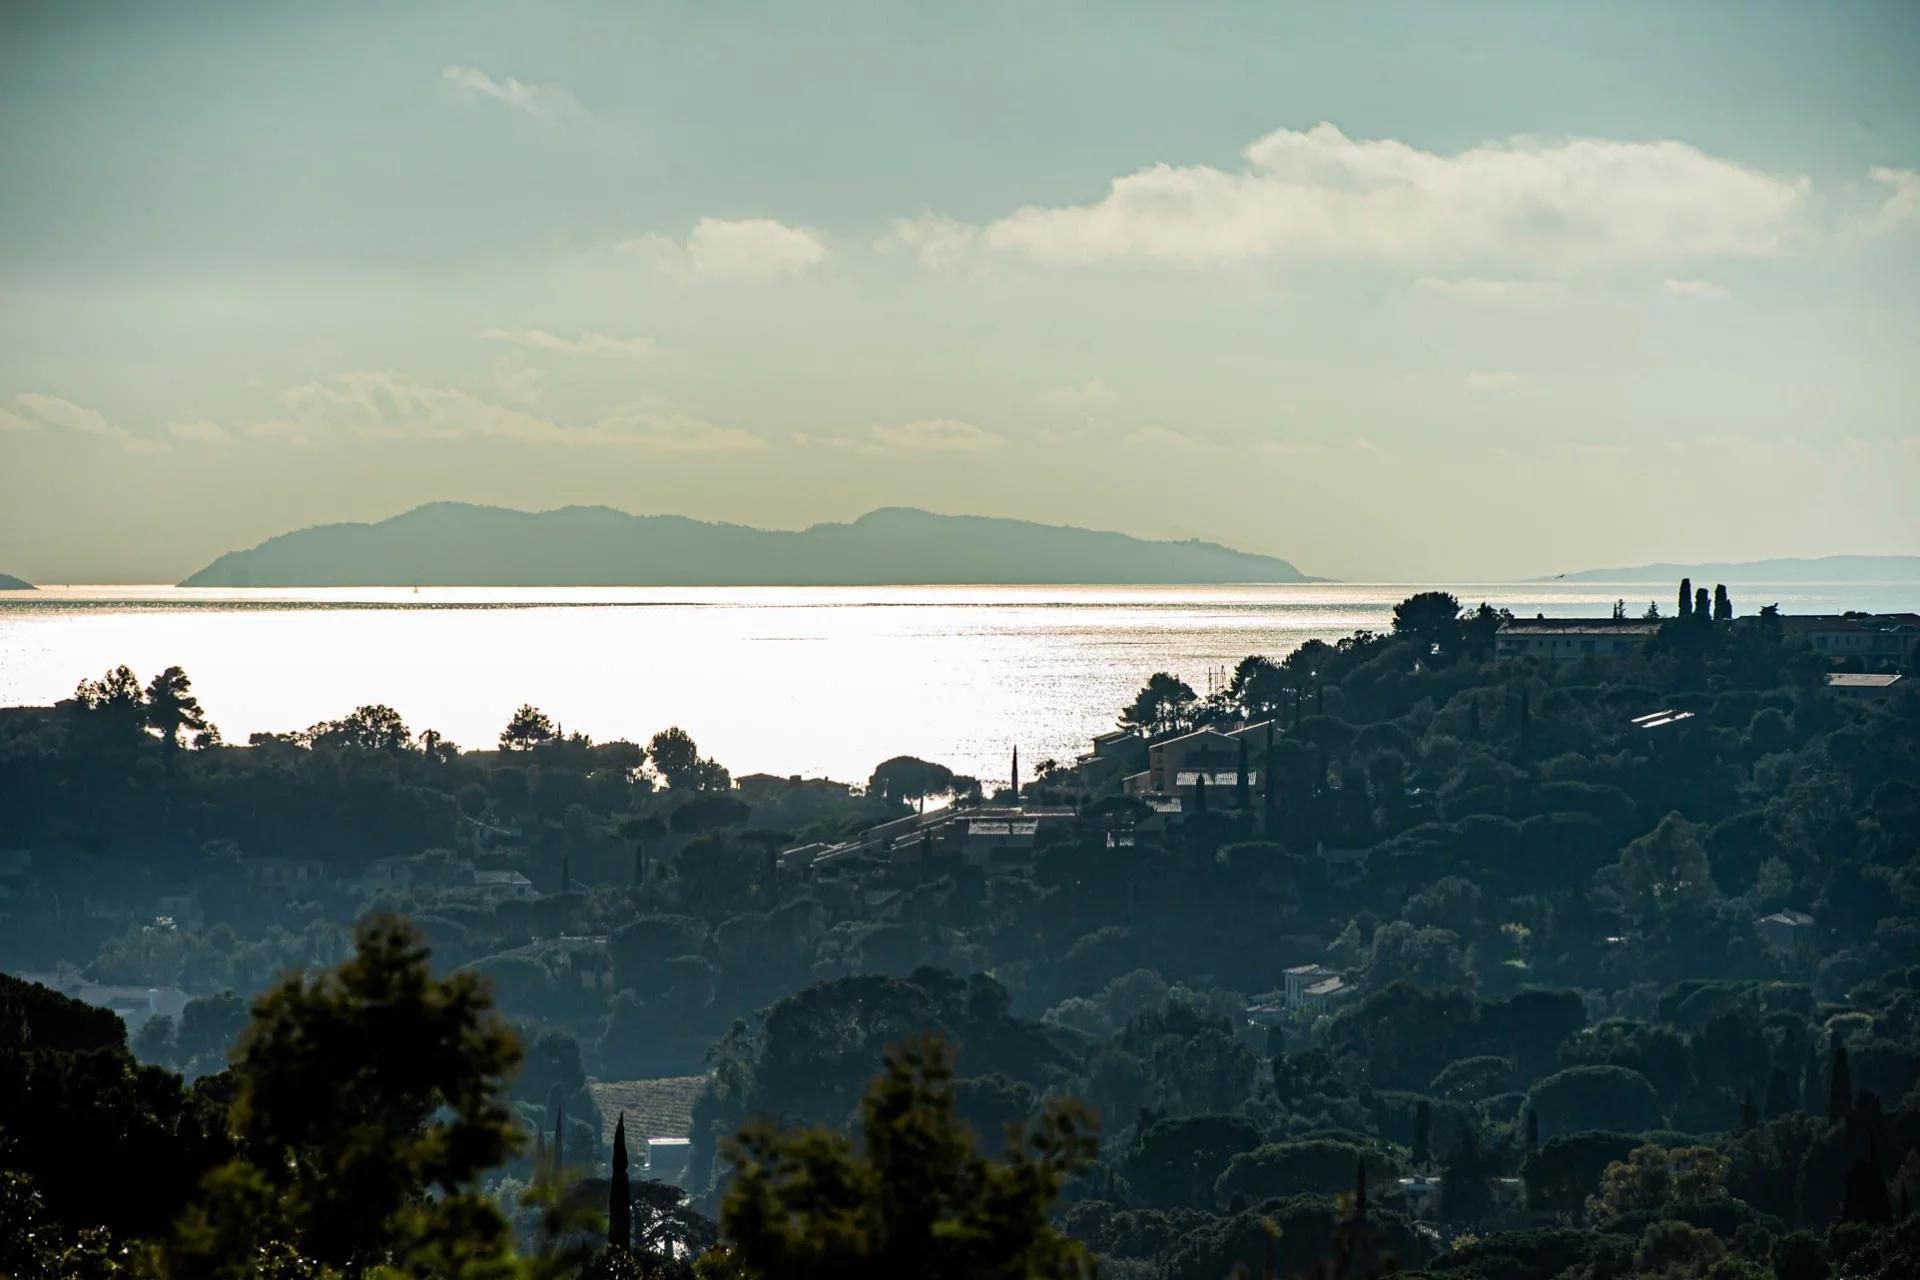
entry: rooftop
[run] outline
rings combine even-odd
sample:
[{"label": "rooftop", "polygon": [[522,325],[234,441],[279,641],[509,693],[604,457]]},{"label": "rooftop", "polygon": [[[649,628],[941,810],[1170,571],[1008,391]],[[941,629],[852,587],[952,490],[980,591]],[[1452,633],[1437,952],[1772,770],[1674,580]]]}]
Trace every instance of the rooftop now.
[{"label": "rooftop", "polygon": [[1525,633],[1529,635],[1654,635],[1662,624],[1659,620],[1598,618],[1550,618],[1538,616],[1530,619],[1518,618],[1505,621],[1500,628],[1501,632]]},{"label": "rooftop", "polygon": [[1830,673],[1825,677],[1828,687],[1858,689],[1881,689],[1888,688],[1904,679],[1900,674],[1866,673]]}]

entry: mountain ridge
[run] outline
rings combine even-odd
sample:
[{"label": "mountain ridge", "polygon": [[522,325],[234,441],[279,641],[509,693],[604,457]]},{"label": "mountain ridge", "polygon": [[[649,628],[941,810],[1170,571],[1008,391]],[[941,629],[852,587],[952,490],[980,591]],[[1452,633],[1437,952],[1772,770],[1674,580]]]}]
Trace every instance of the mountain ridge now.
[{"label": "mountain ridge", "polygon": [[291,531],[217,558],[178,584],[187,587],[412,586],[687,586],[1133,584],[1218,584],[1234,582],[1315,582],[1287,561],[1199,540],[1147,540],[1122,533],[993,517],[944,515],[909,507],[880,507],[845,523],[824,522],[793,532],[669,515],[636,515],[605,506],[568,506],[540,512],[457,502],[433,502],[376,522],[336,522]]},{"label": "mountain ridge", "polygon": [[35,590],[34,585],[28,581],[0,572],[0,590]]},{"label": "mountain ridge", "polygon": [[1531,579],[1535,582],[1651,582],[1694,578],[1739,577],[1758,582],[1920,582],[1920,555],[1832,555],[1821,557],[1781,557],[1745,562],[1664,562],[1628,567],[1581,570]]}]

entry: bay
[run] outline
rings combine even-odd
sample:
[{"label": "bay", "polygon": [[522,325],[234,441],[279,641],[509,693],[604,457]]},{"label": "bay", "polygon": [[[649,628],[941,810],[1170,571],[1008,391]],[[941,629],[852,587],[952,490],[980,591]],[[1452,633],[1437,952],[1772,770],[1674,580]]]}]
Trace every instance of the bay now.
[{"label": "bay", "polygon": [[[257,731],[296,731],[369,702],[395,706],[414,730],[433,728],[465,747],[490,746],[518,704],[533,702],[571,731],[639,741],[676,724],[737,775],[758,772],[863,781],[877,762],[903,752],[936,760],[989,783],[1005,781],[1015,744],[1028,766],[1082,753],[1152,672],[1173,671],[1202,692],[1248,653],[1282,657],[1306,640],[1390,628],[1393,603],[1432,584],[1303,584],[1229,587],[457,588],[202,589],[78,586],[0,594],[0,705],[44,705],[69,695],[78,681],[125,662],[144,680],[169,664],[185,667],[208,714],[231,742]],[[1441,584],[1471,605],[1485,600],[1516,612],[1604,616],[1619,596],[1636,616],[1647,607],[1647,584]],[[1739,613],[1776,601],[1786,612],[1916,609],[1920,584],[1731,584]],[[1657,598],[1671,612],[1671,588]]]}]

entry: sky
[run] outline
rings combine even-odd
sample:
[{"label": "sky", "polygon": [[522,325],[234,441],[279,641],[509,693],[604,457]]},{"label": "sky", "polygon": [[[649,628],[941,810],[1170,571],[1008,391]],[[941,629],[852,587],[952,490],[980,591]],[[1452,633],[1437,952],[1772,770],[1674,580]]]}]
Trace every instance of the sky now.
[{"label": "sky", "polygon": [[893,504],[1215,540],[1347,580],[1496,579],[1652,561],[1920,551],[1920,4],[1767,3],[881,3],[183,3],[12,3],[0,11],[0,570],[47,582],[172,582],[224,552],[306,524],[382,518],[434,499],[541,508],[592,503],[789,529]]}]

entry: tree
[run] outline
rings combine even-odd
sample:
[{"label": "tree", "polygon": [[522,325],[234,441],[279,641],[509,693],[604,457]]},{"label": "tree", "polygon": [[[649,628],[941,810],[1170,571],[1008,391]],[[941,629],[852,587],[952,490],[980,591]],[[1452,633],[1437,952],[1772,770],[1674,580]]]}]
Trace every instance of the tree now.
[{"label": "tree", "polygon": [[1676,902],[1705,902],[1719,896],[1711,875],[1711,866],[1704,843],[1707,827],[1686,821],[1678,812],[1670,812],[1649,832],[1625,846],[1617,864],[1600,872],[1603,882],[1620,894],[1627,906],[1644,918],[1660,908]]},{"label": "tree", "polygon": [[210,727],[196,696],[192,693],[190,681],[181,666],[170,666],[154,678],[147,687],[145,716],[148,726],[158,733],[164,745],[170,750],[178,747],[183,731],[206,732]]},{"label": "tree", "polygon": [[1687,621],[1692,619],[1694,607],[1694,597],[1690,578],[1683,577],[1680,582],[1679,589],[1677,616],[1681,621]]},{"label": "tree", "polygon": [[1587,1201],[1588,1216],[1596,1226],[1605,1227],[1628,1216],[1660,1213],[1674,1203],[1714,1200],[1725,1195],[1729,1163],[1727,1155],[1709,1146],[1672,1148],[1649,1144],[1635,1148],[1624,1161],[1612,1161],[1601,1174],[1599,1191]]},{"label": "tree", "polygon": [[608,1213],[608,1240],[611,1245],[623,1249],[630,1249],[633,1243],[632,1224],[632,1199],[624,1124],[624,1112],[617,1118],[613,1144]]},{"label": "tree", "polygon": [[1096,1150],[1084,1112],[1068,1104],[1051,1102],[1034,1130],[1010,1134],[1004,1157],[982,1157],[956,1106],[950,1051],[937,1040],[923,1039],[888,1050],[884,1072],[869,1085],[860,1107],[861,1145],[823,1129],[784,1133],[765,1125],[750,1125],[730,1146],[735,1176],[722,1205],[720,1255],[703,1262],[703,1273],[738,1280],[890,1280],[905,1276],[958,1280],[984,1276],[1017,1276],[1040,1280],[1091,1275],[1091,1261],[1084,1246],[1066,1236],[1049,1218],[1049,1210],[1070,1174],[1090,1162]]},{"label": "tree", "polygon": [[[923,812],[926,798],[950,793],[954,785],[954,773],[945,766],[910,756],[898,756],[885,761],[876,767],[868,781],[867,792],[890,802],[918,803]],[[1047,770],[1044,762],[1040,771],[1043,777]]]},{"label": "tree", "polygon": [[1393,607],[1393,630],[1395,634],[1409,637],[1428,646],[1430,651],[1451,655],[1458,646],[1461,634],[1460,620],[1461,606],[1459,600],[1451,594],[1440,591],[1427,591],[1410,596]]},{"label": "tree", "polygon": [[1703,624],[1711,621],[1711,603],[1708,591],[1704,586],[1695,590],[1693,613],[1693,620]]},{"label": "tree", "polygon": [[1118,723],[1121,728],[1145,734],[1157,734],[1184,724],[1196,700],[1194,689],[1168,672],[1157,672],[1152,675],[1133,700],[1120,714]]},{"label": "tree", "polygon": [[396,710],[383,704],[362,705],[340,720],[322,722],[313,726],[307,735],[313,747],[366,751],[399,751],[407,749],[413,735]]},{"label": "tree", "polygon": [[1431,1107],[1428,1099],[1422,1097],[1416,1105],[1411,1157],[1414,1170],[1424,1169],[1431,1161]]},{"label": "tree", "polygon": [[1661,1127],[1664,1119],[1657,1092],[1640,1072],[1617,1066],[1576,1066],[1556,1073],[1536,1082],[1529,1093],[1527,1107],[1539,1116],[1540,1131],[1548,1138],[1588,1130],[1638,1132]]},{"label": "tree", "polygon": [[666,833],[666,826],[656,814],[648,813],[624,819],[619,826],[619,834],[634,844],[633,883],[635,887],[643,887],[647,879],[646,842],[658,839]]},{"label": "tree", "polygon": [[1829,1073],[1829,1089],[1828,1118],[1830,1123],[1837,1123],[1846,1119],[1852,1109],[1853,1102],[1847,1049],[1844,1044],[1836,1043],[1833,1048]]},{"label": "tree", "polygon": [[522,704],[514,713],[499,737],[499,748],[504,751],[524,751],[554,740],[556,736],[555,724],[547,714],[530,704]]},{"label": "tree", "polygon": [[657,733],[646,748],[656,770],[674,790],[697,788],[702,778],[701,762],[695,742],[686,732],[676,726]]},{"label": "tree", "polygon": [[356,1271],[384,1263],[417,1272],[446,1271],[451,1258],[512,1260],[511,1231],[477,1180],[516,1149],[520,1140],[505,1099],[505,1081],[519,1060],[519,1046],[477,977],[466,972],[435,979],[417,931],[397,918],[375,916],[357,926],[355,955],[336,971],[288,976],[260,999],[236,1058],[231,1122],[243,1154],[209,1175],[202,1194],[162,1250],[160,1271],[170,1277],[253,1277],[261,1251],[283,1245],[318,1263]]},{"label": "tree", "polygon": [[1728,591],[1724,584],[1717,584],[1714,590],[1713,605],[1713,620],[1717,622],[1731,621],[1733,617],[1733,609]]},{"label": "tree", "polygon": [[1478,1132],[1470,1118],[1463,1114],[1458,1121],[1455,1140],[1442,1173],[1440,1194],[1442,1210],[1449,1219],[1457,1222],[1474,1223],[1482,1221],[1488,1216],[1493,1204],[1490,1178],[1493,1172],[1481,1144]]}]

